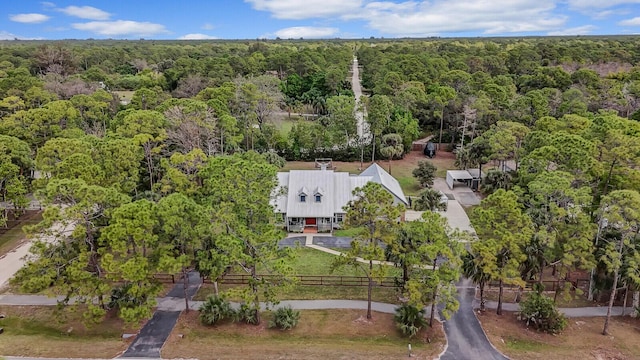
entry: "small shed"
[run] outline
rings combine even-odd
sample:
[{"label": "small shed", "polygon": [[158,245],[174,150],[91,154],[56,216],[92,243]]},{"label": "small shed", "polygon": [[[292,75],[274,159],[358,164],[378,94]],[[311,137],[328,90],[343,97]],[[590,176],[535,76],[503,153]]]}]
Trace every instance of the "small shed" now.
[{"label": "small shed", "polygon": [[456,181],[463,182],[469,186],[471,182],[474,178],[467,170],[448,170],[446,174],[446,182],[449,188],[453,190]]}]

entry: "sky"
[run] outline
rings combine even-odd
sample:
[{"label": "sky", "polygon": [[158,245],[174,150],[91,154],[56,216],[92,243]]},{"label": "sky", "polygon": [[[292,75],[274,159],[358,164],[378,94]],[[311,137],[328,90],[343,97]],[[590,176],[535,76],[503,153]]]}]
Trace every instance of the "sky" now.
[{"label": "sky", "polygon": [[111,0],[62,1],[48,2],[28,0],[0,0],[0,39],[136,39],[241,39],[274,38],[290,39],[342,38],[453,37],[532,36],[551,35],[595,35],[640,34],[640,0],[432,0],[428,1],[366,0]]}]

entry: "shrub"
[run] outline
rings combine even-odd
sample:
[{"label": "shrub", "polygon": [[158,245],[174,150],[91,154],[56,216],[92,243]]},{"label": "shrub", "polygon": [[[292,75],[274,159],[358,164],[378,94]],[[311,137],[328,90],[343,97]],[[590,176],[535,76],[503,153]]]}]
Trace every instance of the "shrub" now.
[{"label": "shrub", "polygon": [[258,309],[252,306],[243,303],[235,314],[235,321],[242,322],[249,324],[258,325]]},{"label": "shrub", "polygon": [[414,337],[427,323],[425,317],[425,310],[408,304],[404,304],[396,309],[396,313],[394,317],[397,326],[404,336]]},{"label": "shrub", "polygon": [[200,315],[199,317],[201,322],[206,325],[213,325],[224,319],[233,319],[235,316],[235,312],[232,308],[229,302],[223,297],[215,295],[210,295],[200,307]]},{"label": "shrub", "polygon": [[[126,283],[112,289],[110,296],[109,302],[107,306],[110,310],[116,308],[120,310],[127,308],[134,308],[139,306],[147,301],[148,296],[143,294],[139,297],[136,296],[136,289],[134,289],[132,283]],[[153,291],[157,290],[157,285],[156,287]]]},{"label": "shrub", "polygon": [[555,334],[559,333],[567,327],[567,322],[564,316],[557,309],[552,299],[541,294],[541,289],[538,288],[537,291],[533,292],[527,299],[520,304],[521,311],[519,315],[519,320],[524,321],[527,326],[531,326],[536,329],[542,331]]},{"label": "shrub", "polygon": [[413,175],[419,182],[421,187],[428,187],[432,186],[434,181],[435,175],[437,169],[435,165],[428,161],[420,161],[417,168],[414,169],[412,173]]},{"label": "shrub", "polygon": [[291,329],[297,325],[300,317],[300,312],[291,308],[290,305],[286,307],[281,307],[275,310],[272,321],[270,322],[269,327],[277,327],[283,330],[287,330]]}]

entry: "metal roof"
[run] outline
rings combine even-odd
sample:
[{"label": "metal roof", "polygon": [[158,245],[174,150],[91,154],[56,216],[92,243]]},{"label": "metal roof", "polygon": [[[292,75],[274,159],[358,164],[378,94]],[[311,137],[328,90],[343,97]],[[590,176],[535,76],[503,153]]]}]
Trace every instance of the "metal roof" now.
[{"label": "metal roof", "polygon": [[364,176],[371,176],[373,181],[379,183],[384,187],[401,202],[406,205],[408,204],[403,192],[398,181],[394,178],[381,167],[378,164],[374,163],[366,169],[359,175]]},{"label": "metal roof", "polygon": [[[292,170],[288,172],[278,172],[279,189],[285,189],[280,192],[275,191],[275,196],[272,202],[276,212],[286,213],[286,217],[331,217],[336,213],[345,213],[344,207],[353,198],[352,191],[358,187],[362,187],[371,181],[378,182],[400,201],[407,205],[406,200],[398,182],[378,165],[374,164],[360,175],[351,175],[346,172],[335,172],[331,170]],[[304,202],[300,202],[300,196],[303,192],[307,195]],[[321,195],[321,202],[316,202],[315,196],[310,195]],[[313,194],[306,189],[314,189]]]},{"label": "metal roof", "polygon": [[453,179],[458,180],[472,180],[473,176],[466,170],[447,170],[447,176],[451,176]]}]

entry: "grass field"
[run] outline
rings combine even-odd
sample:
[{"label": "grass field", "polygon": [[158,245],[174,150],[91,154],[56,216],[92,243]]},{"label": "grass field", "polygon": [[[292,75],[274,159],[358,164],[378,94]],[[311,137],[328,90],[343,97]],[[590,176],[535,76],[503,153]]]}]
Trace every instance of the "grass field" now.
[{"label": "grass field", "polygon": [[128,341],[122,340],[122,333],[134,333],[138,331],[138,326],[133,327],[127,326],[113,315],[106,319],[102,324],[87,329],[83,324],[81,312],[64,312],[63,318],[57,315],[56,307],[20,306],[0,306],[0,313],[5,314],[6,318],[0,320],[0,324],[4,329],[4,333],[0,335],[0,354],[7,356],[19,356],[61,358],[112,358],[120,354],[129,345]]},{"label": "grass field", "polygon": [[414,357],[421,359],[431,359],[442,351],[445,342],[442,327],[439,323],[432,329],[424,329],[415,338],[410,340],[401,336],[396,327],[391,314],[374,313],[372,321],[367,321],[363,310],[302,310],[298,327],[288,331],[269,329],[267,325],[271,314],[263,313],[263,323],[257,326],[238,324],[223,324],[213,327],[206,327],[200,324],[195,311],[182,315],[174,331],[163,348],[162,358],[235,359],[362,359],[375,360],[404,358],[408,356],[407,344],[411,342]]},{"label": "grass field", "polygon": [[358,232],[358,228],[352,228],[348,229],[338,229],[333,231],[333,235],[339,237],[353,237]]},{"label": "grass field", "polygon": [[311,122],[308,120],[306,120],[302,117],[297,115],[293,115],[292,114],[290,118],[287,114],[282,114],[278,113],[280,114],[275,114],[271,115],[270,120],[275,126],[278,130],[283,136],[289,134],[294,124],[298,122]]},{"label": "grass field", "polygon": [[636,319],[613,317],[610,326],[610,336],[603,336],[601,333],[604,321],[603,317],[585,318],[568,318],[568,328],[560,335],[550,335],[526,328],[523,323],[517,321],[514,313],[505,312],[503,316],[498,316],[493,312],[487,312],[478,316],[492,344],[513,360],[524,359],[556,360],[567,359],[606,359],[625,360],[640,359],[640,320]]}]

